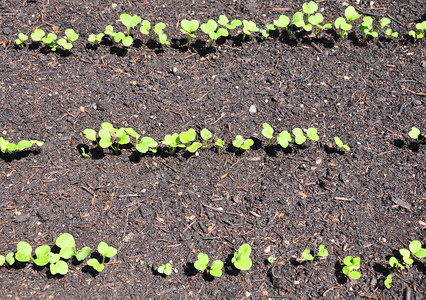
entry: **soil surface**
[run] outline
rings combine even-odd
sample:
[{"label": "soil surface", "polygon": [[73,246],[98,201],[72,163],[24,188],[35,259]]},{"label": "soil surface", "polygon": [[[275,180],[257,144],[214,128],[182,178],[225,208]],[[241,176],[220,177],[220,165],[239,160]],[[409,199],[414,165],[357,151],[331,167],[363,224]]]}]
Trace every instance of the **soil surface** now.
[{"label": "soil surface", "polygon": [[[27,241],[34,247],[44,244],[52,245],[61,232],[69,232],[75,237],[78,247],[89,246],[94,249],[101,240],[118,249],[118,253],[98,275],[83,264],[68,263],[70,270],[65,276],[51,276],[47,268],[34,268],[32,264],[0,268],[1,299],[231,299],[423,299],[426,294],[424,259],[401,271],[389,270],[387,261],[399,248],[407,248],[411,240],[420,240],[425,246],[426,144],[416,144],[407,134],[413,125],[426,131],[425,112],[426,74],[425,40],[413,44],[405,34],[425,18],[426,4],[423,0],[389,1],[345,1],[375,18],[389,16],[394,20],[390,26],[401,34],[394,40],[380,39],[366,44],[355,20],[353,33],[343,40],[331,29],[316,39],[297,32],[288,37],[281,33],[264,40],[257,35],[244,39],[237,32],[209,47],[201,30],[188,50],[178,24],[184,18],[205,22],[222,14],[265,24],[284,14],[290,15],[301,9],[303,1],[149,1],[56,1],[12,1],[0,1],[0,135],[12,142],[30,138],[45,141],[41,151],[23,151],[14,156],[2,154],[0,161],[0,254],[15,251],[18,241]],[[131,144],[116,155],[109,149],[101,153],[81,134],[86,127],[98,130],[102,122],[110,122],[117,127],[130,127],[159,141],[167,134],[206,127],[228,145],[219,153],[211,147],[190,156],[182,150],[171,156],[163,145],[156,155],[139,155]],[[102,32],[107,24],[124,31],[118,17],[124,11],[154,22],[164,21],[171,45],[162,48],[134,30],[135,45],[126,50],[104,41],[96,50],[86,44],[88,34]],[[66,28],[72,28],[81,36],[70,53],[53,53],[26,46],[20,51],[12,43],[19,32],[29,33],[38,27],[61,36]],[[321,140],[287,148],[269,147],[261,132],[263,122],[267,122],[279,132],[297,127],[318,129]],[[226,262],[223,276],[214,280],[194,271],[193,265],[200,251]],[[243,242],[252,245],[253,266],[250,270],[238,272],[229,266],[232,255]],[[348,255],[361,257],[360,280],[348,280],[341,272],[343,258]],[[344,1],[318,1],[327,22],[331,22],[345,11]],[[303,249],[317,250],[321,243],[331,252],[328,258],[311,263],[300,260]],[[236,134],[254,138],[254,147],[244,153],[236,153],[230,145]],[[167,278],[157,274],[148,265],[156,266],[171,261],[175,272]],[[334,135],[351,147],[350,152],[335,151]],[[383,288],[383,279],[393,273],[393,287],[389,290]],[[90,158],[83,158],[79,150],[83,145],[89,149]],[[272,264],[265,262],[271,255],[278,259]],[[248,112],[251,105],[256,107],[256,113]]]}]

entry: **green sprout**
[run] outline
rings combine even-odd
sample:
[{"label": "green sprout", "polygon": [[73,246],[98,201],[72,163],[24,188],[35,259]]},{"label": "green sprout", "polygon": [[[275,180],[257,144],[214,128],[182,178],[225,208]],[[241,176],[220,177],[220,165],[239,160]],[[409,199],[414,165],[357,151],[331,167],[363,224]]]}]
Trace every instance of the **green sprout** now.
[{"label": "green sprout", "polygon": [[0,137],[0,151],[4,153],[6,153],[10,150],[14,156],[18,150],[21,151],[31,147],[34,143],[37,147],[37,151],[39,151],[41,146],[45,143],[43,141],[31,140],[23,140],[18,142],[17,144],[11,143],[7,140],[2,137]]},{"label": "green sprout", "polygon": [[344,266],[342,270],[343,274],[353,279],[358,279],[361,277],[361,273],[357,271],[354,271],[360,268],[360,257],[355,258],[351,256],[348,256],[344,258],[343,262],[345,266]]},{"label": "green sprout", "polygon": [[340,37],[342,38],[346,35],[347,35],[349,30],[352,29],[352,25],[348,23],[361,17],[361,15],[357,13],[354,7],[352,6],[348,6],[345,10],[345,18],[341,17],[339,17],[335,20],[334,27],[340,31]]},{"label": "green sprout", "polygon": [[304,19],[304,13],[302,12],[296,12],[293,16],[292,21],[292,25],[293,25],[299,28],[303,28],[304,30],[309,32],[310,31],[312,30],[312,24],[305,24]]},{"label": "green sprout", "polygon": [[397,269],[399,268],[401,269],[405,269],[405,267],[396,259],[398,258],[392,257],[389,259],[389,263],[390,267]]},{"label": "green sprout", "polygon": [[302,255],[305,260],[313,262],[317,257],[324,258],[325,258],[329,255],[328,250],[326,250],[324,245],[321,244],[319,247],[318,254],[314,255],[312,255],[309,249],[305,249]]},{"label": "green sprout", "polygon": [[340,138],[336,136],[335,138],[334,136],[334,139],[336,144],[339,148],[339,150],[345,149],[346,151],[350,151],[350,147],[347,145],[343,144],[343,143]]},{"label": "green sprout", "polygon": [[63,233],[57,238],[55,242],[56,246],[60,248],[61,249],[59,253],[60,257],[65,258],[63,259],[68,259],[74,256],[78,261],[83,261],[89,254],[92,248],[88,247],[84,247],[78,250],[76,247],[76,244],[74,239],[72,235],[68,233]]},{"label": "green sprout", "polygon": [[97,46],[102,40],[102,38],[103,38],[105,34],[103,33],[99,33],[98,35],[92,34],[89,35],[88,40],[89,42],[93,43]]},{"label": "green sprout", "polygon": [[369,16],[367,16],[363,18],[363,22],[359,25],[359,29],[364,32],[364,39],[366,42],[368,38],[370,35],[373,39],[377,37],[378,35],[377,31],[374,31],[373,24],[373,19]]},{"label": "green sprout", "polygon": [[261,132],[262,134],[262,135],[268,139],[268,145],[269,147],[273,145],[274,143],[273,136],[274,130],[268,123],[264,123],[262,124],[263,128]]},{"label": "green sprout", "polygon": [[169,147],[170,153],[173,155],[178,147],[186,147],[178,142],[180,142],[178,133],[174,133],[171,135],[167,135],[165,136],[163,141],[159,142]]},{"label": "green sprout", "polygon": [[255,22],[251,21],[244,20],[242,21],[243,25],[243,40],[245,40],[246,35],[251,35],[251,33],[255,32],[259,32],[259,28],[256,26]]},{"label": "green sprout", "polygon": [[[107,148],[111,147],[116,154],[118,154],[119,150],[119,145],[124,145],[129,143],[130,142],[130,138],[129,137],[126,133],[126,129],[122,128],[118,129],[114,128],[112,124],[107,122],[105,122],[101,124],[101,128],[98,133],[99,137],[100,137],[99,146],[102,148]],[[112,135],[114,135],[118,140],[118,142],[116,146],[111,139]]]},{"label": "green sprout", "polygon": [[199,142],[193,142],[191,145],[191,142],[195,139],[196,135],[196,134],[195,130],[192,128],[185,132],[181,132],[179,135],[179,141],[186,147],[185,150],[191,153],[194,153],[203,145]]},{"label": "green sprout", "polygon": [[99,262],[96,258],[92,258],[87,261],[87,264],[92,267],[98,272],[101,272],[104,268],[105,259],[114,257],[117,253],[117,249],[113,247],[109,246],[104,242],[100,242],[97,248],[98,252],[102,255],[102,262]]},{"label": "green sprout", "polygon": [[273,256],[269,256],[267,259],[267,261],[271,264],[273,264],[277,259],[277,258]]},{"label": "green sprout", "polygon": [[232,145],[236,148],[244,151],[249,149],[254,143],[255,142],[251,139],[248,139],[244,140],[244,139],[241,135],[237,135],[233,141],[232,140]]},{"label": "green sprout", "polygon": [[147,20],[143,20],[140,28],[140,32],[145,35],[147,36],[148,41],[152,40],[151,39],[150,28],[151,30],[151,23]]},{"label": "green sprout", "polygon": [[157,268],[157,272],[166,276],[171,275],[172,271],[172,268],[170,263],[166,263],[161,265]]},{"label": "green sprout", "polygon": [[210,139],[212,138],[212,134],[208,129],[204,128],[200,131],[201,138],[204,140],[204,146],[205,148],[209,148],[210,144]]},{"label": "green sprout", "polygon": [[198,260],[194,263],[194,267],[199,271],[202,272],[206,270],[207,270],[207,273],[215,277],[221,277],[222,275],[223,262],[220,260],[216,260],[214,261],[209,269],[207,269],[208,267],[209,258],[208,255],[200,252],[198,255]]},{"label": "green sprout", "polygon": [[288,35],[290,36],[292,30],[292,26],[288,26],[290,23],[290,19],[288,16],[284,15],[280,15],[279,19],[278,19],[273,22],[275,26],[276,26],[279,28],[285,28]]},{"label": "green sprout", "polygon": [[68,273],[68,266],[66,262],[62,260],[60,260],[55,263],[51,263],[50,266],[50,273],[53,275],[59,274],[64,275]]},{"label": "green sprout", "polygon": [[284,130],[286,131],[282,131],[277,137],[277,141],[284,149],[288,147],[289,144],[292,140],[291,134],[288,131]]},{"label": "green sprout", "polygon": [[320,23],[322,23],[324,19],[323,15],[321,13],[317,13],[314,15],[309,16],[308,21],[311,25],[315,26],[315,30],[314,31],[316,36],[318,37],[321,31],[325,29],[329,29],[332,28],[333,25],[331,23],[323,24],[325,25],[320,25]]},{"label": "green sprout", "polygon": [[209,45],[211,46],[215,40],[219,38],[220,36],[224,36],[225,37],[229,35],[228,31],[224,28],[219,28],[216,32],[217,27],[218,27],[217,23],[213,19],[209,19],[207,23],[204,23],[200,25],[200,29],[209,36]]},{"label": "green sprout", "polygon": [[319,137],[317,133],[317,129],[315,128],[311,127],[307,129],[306,136],[310,139],[314,141],[318,141],[319,139]]},{"label": "green sprout", "polygon": [[[382,18],[381,17],[380,23],[380,27],[382,30],[391,23],[391,20],[388,18],[384,18],[386,17]],[[387,28],[385,31],[386,36],[389,37],[398,37],[398,32],[393,32],[391,28]]]},{"label": "green sprout", "polygon": [[414,43],[418,41],[417,40],[421,39],[425,36],[426,32],[426,21],[422,21],[424,22],[418,23],[415,26],[417,30],[418,31],[410,30],[408,34],[413,37],[414,41]]},{"label": "green sprout", "polygon": [[129,135],[135,138],[136,142],[137,145],[138,141],[138,140],[140,136],[140,134],[139,134],[132,128],[124,128],[125,132]]},{"label": "green sprout", "polygon": [[225,27],[229,30],[233,30],[234,29],[242,24],[242,21],[237,19],[232,20],[230,24],[229,21],[229,19],[224,15],[220,15],[218,21],[218,22],[221,26]]},{"label": "green sprout", "polygon": [[30,35],[32,40],[36,42],[40,42],[45,35],[45,32],[41,29],[37,28],[39,29],[35,29],[31,35]]},{"label": "green sprout", "polygon": [[153,31],[157,34],[159,41],[162,45],[167,44],[167,45],[171,43],[168,41],[167,40],[167,35],[163,33],[163,29],[166,27],[165,23],[159,22],[161,23],[157,23],[153,29]]},{"label": "green sprout", "polygon": [[239,247],[239,248],[234,254],[233,258],[231,260],[232,263],[235,267],[236,268],[240,270],[248,270],[250,269],[252,265],[252,261],[249,256],[251,252],[251,248],[249,244],[244,244]]},{"label": "green sprout", "polygon": [[390,289],[391,287],[392,279],[392,275],[389,274],[384,281],[384,284],[386,288]]},{"label": "green sprout", "polygon": [[422,258],[426,257],[426,249],[421,247],[421,242],[417,240],[413,240],[409,245],[409,249],[405,249],[405,248],[399,250],[404,262],[409,265],[413,264],[414,263],[414,259],[412,258]]},{"label": "green sprout", "polygon": [[316,12],[318,9],[318,5],[313,1],[308,2],[304,3],[303,2],[302,8],[303,12],[307,14],[309,19],[312,13]]},{"label": "green sprout", "polygon": [[425,141],[425,135],[422,136],[420,130],[418,128],[414,127],[412,127],[408,134],[409,134],[410,137],[414,139],[419,143],[423,142],[424,139]]},{"label": "green sprout", "polygon": [[266,24],[265,27],[266,28],[260,29],[260,33],[266,38],[268,38],[270,34],[269,32],[272,31],[277,30],[278,27],[276,25],[272,24]]},{"label": "green sprout", "polygon": [[120,15],[120,19],[124,26],[125,25],[127,29],[127,36],[131,35],[130,34],[130,29],[137,26],[141,21],[141,18],[138,16],[136,15],[132,16],[128,15],[130,14],[124,13]]},{"label": "green sprout", "polygon": [[105,27],[104,34],[105,34],[110,36],[112,40],[113,39],[114,41],[114,38],[117,33],[115,32],[114,31],[114,30],[112,25],[108,25]]},{"label": "green sprout", "polygon": [[224,140],[220,139],[218,139],[215,143],[215,144],[218,148],[218,152],[220,155],[220,149],[224,147],[225,143]]},{"label": "green sprout", "polygon": [[61,46],[66,50],[70,50],[73,46],[72,42],[76,41],[77,40],[79,36],[73,29],[70,28],[65,30],[66,39],[64,38],[58,40],[57,43],[57,44]]},{"label": "green sprout", "polygon": [[20,262],[26,262],[30,261],[31,258],[32,248],[30,244],[24,241],[20,241],[22,242],[18,242],[17,246],[17,250],[15,254],[15,259]]},{"label": "green sprout", "polygon": [[8,265],[10,266],[14,264],[15,263],[15,259],[14,254],[15,253],[11,252],[7,254],[5,259]]},{"label": "green sprout", "polygon": [[304,134],[302,129],[300,128],[294,128],[292,131],[295,137],[295,143],[298,145],[302,145],[306,140],[306,136]]},{"label": "green sprout", "polygon": [[181,27],[180,31],[186,34],[187,36],[187,43],[188,47],[190,47],[191,39],[196,37],[193,33],[198,29],[199,25],[199,21],[197,20],[192,20],[190,21],[186,19],[183,19],[181,22]]},{"label": "green sprout", "polygon": [[57,35],[53,33],[49,33],[48,35],[42,38],[42,41],[45,46],[45,47],[49,48],[53,51],[56,51],[57,46],[55,44],[56,38],[57,40]]},{"label": "green sprout", "polygon": [[153,153],[156,153],[158,144],[155,140],[150,137],[143,137],[140,141],[136,143],[136,150],[142,153],[146,153],[149,151]]},{"label": "green sprout", "polygon": [[21,46],[21,48],[23,47],[23,43],[27,40],[28,40],[28,35],[26,35],[23,33],[19,33],[18,36],[18,38],[14,41],[16,45]]},{"label": "green sprout", "polygon": [[2,255],[0,255],[0,266],[3,266],[6,261],[6,258]]}]

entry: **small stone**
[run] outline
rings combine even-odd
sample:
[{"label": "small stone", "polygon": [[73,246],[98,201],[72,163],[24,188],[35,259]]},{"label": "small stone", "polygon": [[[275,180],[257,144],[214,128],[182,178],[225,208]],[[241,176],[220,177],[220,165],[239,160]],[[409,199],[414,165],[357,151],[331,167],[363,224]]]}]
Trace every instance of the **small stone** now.
[{"label": "small stone", "polygon": [[271,249],[270,245],[269,247],[268,245],[264,250],[265,253],[270,253]]},{"label": "small stone", "polygon": [[249,113],[252,114],[253,114],[257,113],[257,109],[255,105],[251,105],[249,109]]},{"label": "small stone", "polygon": [[98,108],[97,104],[96,103],[92,103],[92,105],[91,105],[93,109],[97,110]]},{"label": "small stone", "polygon": [[424,68],[426,68],[426,60],[424,60],[421,62],[421,66]]},{"label": "small stone", "polygon": [[178,72],[178,68],[177,67],[173,67],[172,71],[174,75],[175,74]]},{"label": "small stone", "polygon": [[112,9],[116,9],[118,5],[116,3],[112,3],[111,5]]},{"label": "small stone", "polygon": [[422,101],[421,101],[417,99],[412,102],[414,106],[421,106],[422,105]]}]

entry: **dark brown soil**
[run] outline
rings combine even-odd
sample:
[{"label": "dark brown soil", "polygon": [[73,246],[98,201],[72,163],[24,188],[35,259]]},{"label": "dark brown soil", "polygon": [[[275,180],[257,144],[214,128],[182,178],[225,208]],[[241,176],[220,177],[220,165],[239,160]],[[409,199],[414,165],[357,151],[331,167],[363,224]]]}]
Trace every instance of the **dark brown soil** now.
[{"label": "dark brown soil", "polygon": [[[206,21],[221,14],[266,24],[283,13],[290,15],[301,8],[303,1],[173,1],[114,1],[119,5],[114,8],[111,1],[13,1],[0,1],[0,135],[11,141],[34,139],[46,141],[40,153],[26,151],[13,156],[2,154],[0,164],[0,254],[16,250],[16,243],[23,240],[34,246],[53,243],[62,232],[69,232],[76,238],[78,246],[95,247],[102,240],[118,249],[118,255],[109,262],[102,273],[94,274],[84,264],[74,265],[69,261],[70,272],[63,277],[51,276],[46,268],[34,269],[30,263],[20,267],[0,268],[1,299],[258,299],[265,298],[298,299],[422,299],[426,293],[424,259],[407,270],[393,272],[393,287],[383,290],[383,280],[389,272],[387,260],[399,249],[418,239],[425,245],[425,164],[425,144],[417,145],[407,135],[412,125],[425,132],[426,59],[424,41],[413,44],[405,34],[426,17],[425,1],[378,1],[370,8],[370,1],[359,1],[355,8],[376,17],[393,17],[392,28],[401,34],[394,40],[379,39],[366,45],[358,29],[342,42],[334,31],[326,32],[319,41],[298,33],[289,39],[284,36],[241,40],[241,35],[220,41],[209,49],[204,36],[199,30],[190,50],[186,49],[178,24],[184,18]],[[101,122],[110,122],[117,127],[130,127],[159,141],[167,134],[206,127],[229,144],[236,134],[254,138],[255,146],[244,154],[235,153],[229,146],[220,155],[212,149],[198,151],[200,155],[187,155],[183,150],[172,156],[164,148],[156,155],[137,155],[132,146],[115,155],[109,150],[86,159],[77,151],[82,144],[95,149],[81,133],[86,128],[99,129]],[[146,38],[136,33],[139,44],[124,51],[105,44],[93,51],[85,42],[89,34],[101,32],[108,23],[123,31],[118,19],[124,11],[154,22],[163,21],[172,46],[146,45]],[[12,43],[18,32],[30,33],[37,26],[48,31],[72,28],[81,36],[70,53],[45,53],[38,48],[17,50]],[[223,276],[212,281],[190,271],[199,251],[225,262],[243,242],[252,245],[253,268],[237,273],[226,268]],[[270,124],[278,131],[312,127],[318,128],[320,142],[307,142],[306,147],[291,146],[289,151],[266,148],[267,140],[260,134],[263,121]],[[362,278],[349,281],[341,275],[342,260],[347,255],[360,256]],[[330,252],[328,259],[307,263],[299,261],[304,248],[315,250],[323,243]],[[326,21],[333,20],[344,12],[343,1],[320,1]],[[176,272],[167,277],[158,276],[150,268],[171,261]],[[338,136],[352,148],[348,153],[333,151],[334,136]],[[278,258],[272,265],[265,262],[270,255]],[[256,105],[257,113],[249,114],[250,105]]]}]

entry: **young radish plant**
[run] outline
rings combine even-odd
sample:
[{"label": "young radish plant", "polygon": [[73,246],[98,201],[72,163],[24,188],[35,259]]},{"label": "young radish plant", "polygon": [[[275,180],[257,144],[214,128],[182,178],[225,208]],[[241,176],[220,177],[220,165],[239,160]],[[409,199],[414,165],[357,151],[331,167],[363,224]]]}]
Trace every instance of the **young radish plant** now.
[{"label": "young radish plant", "polygon": [[328,250],[326,250],[324,245],[320,245],[318,251],[319,252],[315,255],[312,255],[310,250],[306,248],[302,254],[302,257],[306,260],[312,262],[318,257],[322,258],[326,258],[329,255]]},{"label": "young radish plant", "polygon": [[213,135],[212,134],[208,129],[204,128],[200,131],[200,135],[204,142],[204,147],[208,149],[210,145],[210,139],[211,139]]},{"label": "young radish plant", "polygon": [[357,13],[354,7],[352,6],[348,6],[345,10],[345,18],[341,17],[339,17],[335,20],[334,25],[336,29],[340,31],[340,37],[343,39],[344,36],[347,35],[349,30],[352,29],[352,25],[348,23],[361,17],[361,15]]},{"label": "young radish plant", "polygon": [[171,263],[161,264],[157,269],[157,272],[164,275],[165,276],[171,275],[172,271],[172,268]]},{"label": "young radish plant", "polygon": [[192,128],[185,132],[181,132],[179,135],[179,140],[184,146],[186,151],[191,152],[189,153],[194,153],[203,145],[199,142],[193,142],[191,145],[191,142],[195,139],[196,135],[196,134],[195,130]]},{"label": "young radish plant", "polygon": [[243,40],[245,40],[245,37],[248,35],[250,35],[255,32],[259,32],[260,30],[253,21],[244,20],[242,21],[243,27]]},{"label": "young radish plant", "polygon": [[22,32],[18,34],[18,38],[14,40],[14,41],[16,45],[21,47],[22,49],[24,46],[24,42],[28,40],[28,35],[26,35]]},{"label": "young radish plant", "polygon": [[231,262],[235,267],[236,268],[240,270],[248,270],[250,269],[252,265],[252,261],[250,257],[249,257],[251,253],[251,246],[248,244],[244,244],[239,247],[239,248],[234,254],[233,259],[232,257]]},{"label": "young radish plant", "polygon": [[114,257],[117,253],[117,249],[113,247],[109,246],[104,242],[100,242],[97,248],[98,252],[102,255],[102,261],[98,261],[98,259],[94,258],[89,259],[87,262],[88,265],[94,268],[97,272],[101,272],[104,269],[105,265],[105,259]]},{"label": "young radish plant", "polygon": [[426,33],[426,21],[422,21],[424,22],[418,23],[415,26],[417,30],[417,31],[412,30],[408,32],[409,36],[413,37],[414,42],[415,44],[418,40],[423,39]]},{"label": "young radish plant", "polygon": [[183,19],[181,22],[181,26],[180,30],[181,32],[186,34],[187,36],[187,46],[190,47],[191,39],[191,38],[195,38],[194,32],[199,28],[199,21],[197,20],[192,20],[190,21],[186,19]]},{"label": "young radish plant", "polygon": [[69,50],[73,48],[73,44],[71,44],[79,38],[79,35],[72,29],[70,28],[65,30],[65,38],[58,39],[56,43],[61,46],[66,50]]},{"label": "young radish plant", "polygon": [[213,261],[212,265],[208,268],[209,259],[208,255],[200,252],[198,255],[198,259],[194,264],[194,268],[201,272],[202,272],[206,271],[208,275],[209,274],[215,277],[221,277],[222,275],[222,269],[224,265],[222,261],[221,260],[217,260]]},{"label": "young radish plant", "polygon": [[290,35],[292,31],[292,26],[289,26],[290,22],[290,18],[288,16],[284,15],[280,15],[279,19],[278,19],[273,22],[276,27],[281,28],[285,28],[288,36],[290,36]]},{"label": "young radish plant", "polygon": [[359,257],[355,258],[351,256],[348,256],[343,259],[344,266],[342,269],[343,274],[353,279],[358,279],[361,277],[361,273],[357,271],[354,271],[360,268],[360,259]]},{"label": "young radish plant", "polygon": [[90,34],[88,38],[88,40],[89,42],[95,44],[93,45],[98,46],[99,44],[102,40],[105,34],[104,33],[100,33],[96,35],[94,34]]},{"label": "young radish plant", "polygon": [[426,136],[426,135],[421,135],[421,134],[420,130],[416,127],[412,127],[408,134],[411,138],[415,139],[419,144],[423,142],[425,140]]},{"label": "young radish plant", "polygon": [[207,22],[200,25],[200,29],[209,36],[209,44],[211,47],[215,40],[222,36],[226,37],[230,34],[228,32],[225,28],[221,28],[217,29],[218,25],[217,24],[213,19],[209,19]]},{"label": "young radish plant", "polygon": [[347,145],[343,144],[343,143],[340,138],[336,136],[337,137],[334,137],[335,142],[339,149],[340,150],[344,149],[345,150],[349,152],[350,151],[350,147]]},{"label": "young radish plant", "polygon": [[229,24],[229,19],[224,15],[220,15],[218,20],[218,24],[219,24],[224,27],[228,30],[232,30],[241,25],[242,23],[242,21],[237,19],[232,20]]},{"label": "young radish plant", "polygon": [[167,36],[164,32],[163,34],[163,30],[166,26],[165,23],[159,22],[161,23],[158,23],[154,26],[153,31],[157,34],[159,41],[161,45],[169,45],[170,43],[171,42],[167,41]]},{"label": "young radish plant", "polygon": [[137,26],[141,21],[140,17],[136,15],[132,16],[126,13],[124,13],[120,15],[120,19],[123,24],[124,25],[125,25],[127,30],[126,34],[121,33],[121,32],[116,34],[120,37],[115,40],[117,42],[121,41],[124,46],[129,47],[133,42],[133,38],[130,34],[130,29]]},{"label": "young radish plant", "polygon": [[233,141],[232,140],[232,145],[236,148],[242,151],[248,150],[254,143],[255,142],[251,139],[247,139],[245,140],[241,135],[237,135]]}]

